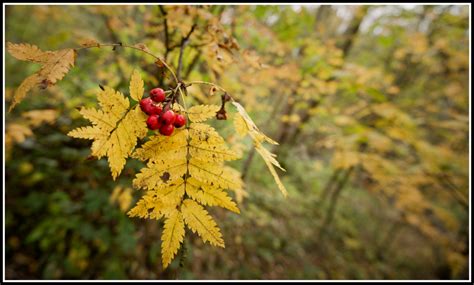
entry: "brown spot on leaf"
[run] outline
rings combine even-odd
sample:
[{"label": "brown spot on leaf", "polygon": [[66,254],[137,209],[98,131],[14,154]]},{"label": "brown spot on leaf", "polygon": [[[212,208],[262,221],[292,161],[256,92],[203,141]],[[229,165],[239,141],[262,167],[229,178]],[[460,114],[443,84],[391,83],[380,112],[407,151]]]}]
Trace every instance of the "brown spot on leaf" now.
[{"label": "brown spot on leaf", "polygon": [[162,176],[160,176],[160,179],[165,183],[169,180],[170,176],[169,172],[164,172]]}]

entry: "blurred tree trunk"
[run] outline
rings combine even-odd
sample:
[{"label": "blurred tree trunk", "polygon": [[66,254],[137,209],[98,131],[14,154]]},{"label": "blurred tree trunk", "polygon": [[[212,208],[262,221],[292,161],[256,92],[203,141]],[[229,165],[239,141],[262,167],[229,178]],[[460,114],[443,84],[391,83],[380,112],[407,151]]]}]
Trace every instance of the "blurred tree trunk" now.
[{"label": "blurred tree trunk", "polygon": [[317,9],[315,17],[316,18],[315,25],[315,29],[319,37],[323,39],[327,38],[330,33],[328,27],[327,23],[332,15],[333,9],[331,5],[322,5]]},{"label": "blurred tree trunk", "polygon": [[319,239],[322,239],[327,230],[331,224],[335,212],[338,199],[352,172],[354,168],[353,166],[344,171],[344,172],[338,182],[335,189],[332,193],[331,197],[330,198],[330,203],[324,220],[320,228],[319,235],[318,233]]},{"label": "blurred tree trunk", "polygon": [[333,173],[326,184],[319,199],[318,204],[320,204],[324,202],[326,198],[333,188],[334,183],[338,180],[339,176],[340,172],[341,174],[342,169],[338,169],[333,172]]},{"label": "blurred tree trunk", "polygon": [[354,15],[346,30],[342,35],[342,40],[338,46],[343,52],[344,59],[348,54],[354,43],[354,41],[359,31],[360,26],[368,11],[369,6],[364,5],[356,8]]}]

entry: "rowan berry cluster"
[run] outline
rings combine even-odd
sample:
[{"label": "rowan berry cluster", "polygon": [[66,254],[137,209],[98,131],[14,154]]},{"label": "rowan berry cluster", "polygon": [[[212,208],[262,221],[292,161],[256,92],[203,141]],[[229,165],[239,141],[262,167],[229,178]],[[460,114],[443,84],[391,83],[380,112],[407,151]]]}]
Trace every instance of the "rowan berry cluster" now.
[{"label": "rowan berry cluster", "polygon": [[170,136],[173,132],[175,128],[183,127],[186,123],[186,117],[180,114],[177,114],[170,109],[169,104],[163,104],[166,100],[166,95],[164,90],[160,88],[155,88],[150,91],[150,97],[142,99],[140,103],[141,110],[149,116],[146,122],[149,129],[152,130],[159,130],[160,134],[167,136]]}]

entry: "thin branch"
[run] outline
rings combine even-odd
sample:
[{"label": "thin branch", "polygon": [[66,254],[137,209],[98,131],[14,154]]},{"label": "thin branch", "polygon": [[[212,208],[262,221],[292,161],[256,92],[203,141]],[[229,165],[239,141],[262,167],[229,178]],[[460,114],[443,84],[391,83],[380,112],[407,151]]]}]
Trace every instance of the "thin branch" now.
[{"label": "thin branch", "polygon": [[204,81],[191,81],[193,82],[188,82],[186,85],[186,87],[190,86],[194,84],[210,85],[213,86],[219,90],[223,91],[223,92],[227,93],[227,91],[223,88],[213,83]]},{"label": "thin branch", "polygon": [[193,24],[193,25],[190,30],[186,36],[182,38],[181,43],[179,56],[177,72],[177,78],[180,78],[180,75],[182,67],[182,60],[184,49],[189,40],[190,37],[197,25],[198,24]]},{"label": "thin branch", "polygon": [[[108,32],[112,41],[116,42],[120,42],[120,40],[114,30],[110,23],[109,18],[107,15],[103,14],[102,17],[104,21]],[[116,64],[117,64],[117,68],[120,74],[122,81],[126,81],[127,76],[126,76],[121,64],[120,64],[118,56],[114,53],[113,57]]]},{"label": "thin branch", "polygon": [[167,60],[168,55],[171,50],[169,44],[169,34],[167,18],[167,13],[161,4],[160,6],[159,4],[159,8],[161,12],[164,17],[164,21],[163,23],[164,27],[165,45],[166,50],[164,55],[164,59]]},{"label": "thin branch", "polygon": [[179,81],[176,75],[172,69],[170,67],[164,60],[150,52],[141,48],[135,46],[123,44],[122,43],[108,44],[100,44],[100,43],[96,46],[90,46],[75,48],[76,52],[78,50],[94,48],[107,47],[105,46],[116,47],[121,47],[133,49],[140,51],[151,56],[161,63],[164,67],[165,66],[172,75],[177,85]]}]

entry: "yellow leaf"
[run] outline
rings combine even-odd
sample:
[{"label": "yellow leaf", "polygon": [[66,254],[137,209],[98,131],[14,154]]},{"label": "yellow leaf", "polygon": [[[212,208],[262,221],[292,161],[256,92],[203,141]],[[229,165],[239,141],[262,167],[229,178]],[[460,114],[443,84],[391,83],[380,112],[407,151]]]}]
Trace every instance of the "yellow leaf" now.
[{"label": "yellow leaf", "polygon": [[[273,157],[269,157],[267,153],[269,153],[267,150],[262,147],[256,147],[257,152],[260,154],[271,173],[274,178],[277,185],[280,190],[285,197],[289,194],[288,193],[285,187],[281,181],[273,166],[272,160],[274,160],[274,158]],[[278,164],[276,166],[283,170],[285,170]]]},{"label": "yellow leaf", "polygon": [[114,204],[117,203],[122,211],[124,212],[129,208],[133,198],[132,195],[132,189],[128,187],[124,188],[120,186],[116,186],[113,191],[110,197],[109,198],[110,203]]},{"label": "yellow leaf", "polygon": [[65,75],[75,63],[76,53],[74,49],[65,49],[54,51],[41,51],[37,46],[26,44],[13,44],[8,41],[7,46],[8,52],[17,59],[41,64],[42,66],[40,70],[24,80],[16,91],[9,109],[10,112],[26,95],[32,88],[39,85],[44,88],[56,83],[57,81],[62,79]]},{"label": "yellow leaf", "polygon": [[144,144],[133,153],[132,157],[145,161],[149,160],[154,161],[163,157],[167,153],[178,149],[182,149],[186,150],[187,143],[188,129],[179,130],[181,129],[176,129],[171,136],[167,137],[159,134],[151,137],[149,141]]},{"label": "yellow leaf", "polygon": [[[243,107],[243,106],[238,103],[234,101],[234,102],[231,103],[237,108],[238,113],[244,121],[246,123],[247,131],[254,141],[262,142],[265,141],[271,144],[278,145],[278,142],[275,141],[265,135],[261,132],[247,113]],[[236,116],[238,116],[237,113]]]},{"label": "yellow leaf", "polygon": [[9,108],[9,113],[15,106],[15,105],[22,101],[30,90],[41,83],[41,79],[39,75],[35,73],[35,74],[31,75],[25,79],[24,79],[20,85],[16,90],[13,97],[13,100]]},{"label": "yellow leaf", "polygon": [[46,123],[53,124],[56,119],[57,115],[57,111],[53,109],[48,109],[50,110],[34,110],[23,113],[22,116],[23,117],[29,120],[29,124],[34,127],[41,125],[42,123]]},{"label": "yellow leaf", "polygon": [[161,200],[154,193],[150,191],[143,196],[137,203],[127,214],[131,217],[138,217],[143,218],[158,219],[163,216],[163,208],[164,206]]},{"label": "yellow leaf", "polygon": [[149,189],[164,188],[175,182],[179,179],[187,172],[186,161],[186,155],[180,157],[176,157],[172,159],[156,159],[152,162],[149,162],[146,167],[141,170],[136,176],[133,182],[134,187],[139,188]]},{"label": "yellow leaf", "polygon": [[217,111],[219,111],[220,107],[216,105],[199,105],[191,107],[188,111],[188,115],[191,121],[196,123],[204,121],[215,116]]},{"label": "yellow leaf", "polygon": [[177,181],[171,184],[167,187],[165,188],[161,188],[156,191],[157,197],[161,199],[162,202],[168,206],[173,206],[175,207],[179,205],[185,193],[186,184],[186,180],[179,178]]},{"label": "yellow leaf", "polygon": [[197,159],[211,161],[215,161],[234,160],[239,158],[239,155],[234,151],[230,149],[226,146],[224,141],[213,128],[204,124],[194,123],[190,125],[189,131],[190,139],[188,143],[189,148],[189,152],[191,156]]},{"label": "yellow leaf", "polygon": [[20,143],[24,141],[28,136],[32,136],[33,134],[32,130],[27,126],[21,124],[13,123],[8,123],[6,127],[6,141],[10,140],[13,142]]},{"label": "yellow leaf", "polygon": [[131,80],[130,83],[130,97],[136,101],[140,101],[142,98],[144,91],[144,83],[141,77],[139,72],[135,69],[132,74]]},{"label": "yellow leaf", "polygon": [[189,162],[189,171],[190,175],[203,183],[216,185],[224,189],[237,189],[241,188],[241,181],[235,180],[232,172],[231,172],[226,168],[221,165],[207,162],[191,158]]},{"label": "yellow leaf", "polygon": [[245,121],[240,114],[235,114],[233,122],[234,122],[234,126],[237,132],[241,137],[245,137],[248,133],[249,129]]},{"label": "yellow leaf", "polygon": [[186,188],[186,192],[191,198],[204,205],[213,206],[219,206],[230,210],[236,213],[241,213],[237,206],[227,194],[226,192],[218,188],[207,185],[201,185],[201,183],[191,177],[188,179],[188,183]]},{"label": "yellow leaf", "polygon": [[164,229],[161,238],[162,242],[161,247],[163,267],[167,268],[178,251],[180,247],[184,237],[185,231],[182,213],[176,209],[174,209],[166,220],[164,225]]},{"label": "yellow leaf", "polygon": [[68,133],[68,136],[79,138],[92,140],[101,139],[107,139],[107,135],[100,129],[96,127],[93,127],[89,126],[87,127],[80,127],[73,130]]},{"label": "yellow leaf", "polygon": [[[204,241],[209,241],[212,245],[225,246],[222,236],[214,221],[199,203],[211,206],[219,206],[240,214],[240,210],[225,190],[234,190],[239,201],[246,194],[243,190],[243,182],[238,171],[225,165],[224,161],[233,160],[239,157],[236,152],[228,147],[225,141],[214,128],[206,124],[193,122],[182,129],[176,129],[172,136],[155,135],[133,152],[132,157],[147,162],[146,167],[142,168],[133,181],[133,187],[146,190],[144,195],[127,214],[132,217],[158,219],[164,217],[171,220],[177,208],[181,210],[184,220],[193,231],[198,233]],[[82,113],[96,125],[106,129],[114,128],[102,120],[104,116],[101,112],[83,109]],[[213,115],[212,105],[190,108],[197,121],[205,120],[209,112]],[[83,137],[95,137],[98,135],[91,129],[84,129],[79,132]],[[163,254],[163,261],[166,266],[170,263],[175,253],[171,251]],[[185,195],[195,200],[187,199]],[[97,142],[102,142],[100,137]]]},{"label": "yellow leaf", "polygon": [[245,110],[240,104],[236,102],[232,102],[235,107],[236,107],[238,112],[235,116],[234,121],[234,126],[239,134],[248,134],[252,139],[254,143],[254,146],[257,151],[264,160],[278,187],[285,197],[287,196],[287,191],[280,179],[276,171],[273,166],[277,167],[284,171],[285,171],[276,159],[276,155],[272,153],[263,147],[262,143],[266,141],[267,142],[275,145],[279,144],[265,135],[260,131]]},{"label": "yellow leaf", "polygon": [[129,109],[130,105],[128,99],[121,94],[106,86],[98,95],[98,101],[103,110],[89,109],[83,108],[80,112],[83,116],[92,122],[93,126],[78,128],[68,133],[69,136],[79,138],[94,140],[91,150],[93,155],[99,158],[103,156],[107,156],[114,181],[120,173],[126,163],[126,159],[132,152],[138,140],[146,135],[147,129],[145,121],[146,117],[137,105],[135,108]]},{"label": "yellow leaf", "polygon": [[193,232],[197,232],[198,234],[203,240],[208,242],[212,245],[223,247],[225,247],[223,239],[219,229],[215,222],[204,208],[194,201],[190,199],[183,200],[183,203],[181,209],[185,223]]},{"label": "yellow leaf", "polygon": [[45,78],[48,82],[48,84],[53,84],[62,79],[67,72],[68,72],[70,68],[74,66],[76,54],[75,50],[71,49],[62,49],[64,50],[59,50],[52,53],[39,72],[40,77],[44,80]]},{"label": "yellow leaf", "polygon": [[37,63],[45,63],[52,52],[45,52],[39,49],[37,46],[28,44],[14,44],[7,41],[7,49],[10,54],[17,59],[23,61],[29,61]]}]

